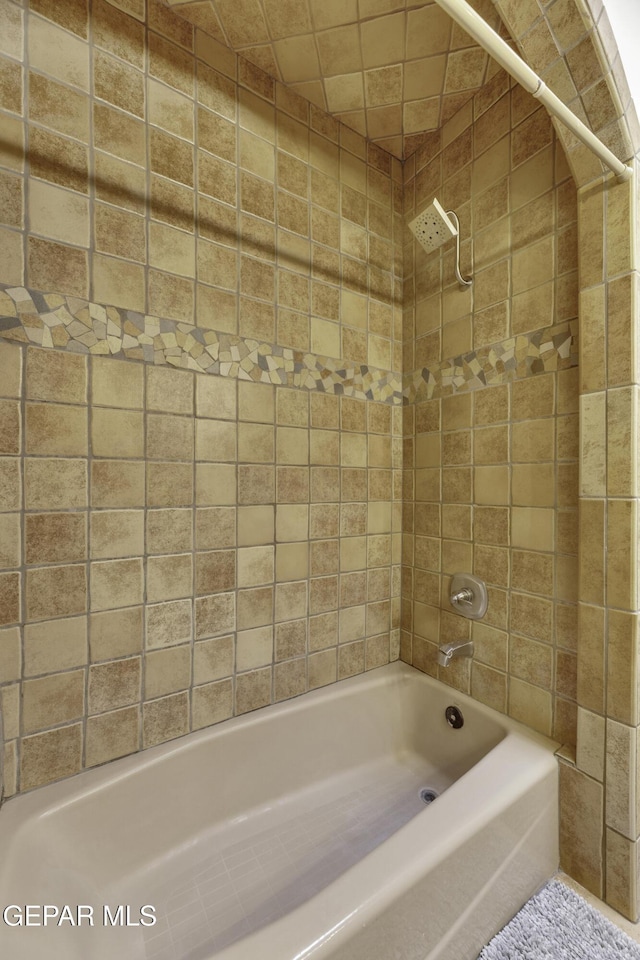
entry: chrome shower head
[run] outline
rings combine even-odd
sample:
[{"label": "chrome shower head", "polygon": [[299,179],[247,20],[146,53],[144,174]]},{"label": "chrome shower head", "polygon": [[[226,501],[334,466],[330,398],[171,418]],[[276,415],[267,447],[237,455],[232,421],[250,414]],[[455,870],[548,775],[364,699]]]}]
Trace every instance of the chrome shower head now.
[{"label": "chrome shower head", "polygon": [[408,224],[409,228],[421,245],[429,252],[433,251],[458,234],[458,230],[435,197],[433,202],[428,206]]}]

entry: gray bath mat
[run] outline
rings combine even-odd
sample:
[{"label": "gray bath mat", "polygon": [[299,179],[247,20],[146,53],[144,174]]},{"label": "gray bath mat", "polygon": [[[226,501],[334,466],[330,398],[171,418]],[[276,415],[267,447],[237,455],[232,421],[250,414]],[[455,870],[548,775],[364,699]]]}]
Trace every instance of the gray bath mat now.
[{"label": "gray bath mat", "polygon": [[640,945],[631,940],[626,934],[593,908],[581,897],[558,880],[551,880],[546,886],[527,902],[519,912],[490,942],[482,951],[478,960],[640,960]]}]

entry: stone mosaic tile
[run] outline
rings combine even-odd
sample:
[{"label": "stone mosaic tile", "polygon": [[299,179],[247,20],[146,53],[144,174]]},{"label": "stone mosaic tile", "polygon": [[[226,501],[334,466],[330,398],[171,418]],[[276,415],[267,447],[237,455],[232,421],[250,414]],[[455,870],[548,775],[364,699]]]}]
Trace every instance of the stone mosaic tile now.
[{"label": "stone mosaic tile", "polygon": [[578,365],[578,320],[573,320],[525,334],[515,336],[505,340],[415,371],[404,378],[404,403],[412,403],[482,388],[532,376],[564,369]]},{"label": "stone mosaic tile", "polygon": [[402,378],[400,374],[250,339],[203,329],[181,322],[142,314],[117,307],[100,305],[78,298],[0,285],[0,338],[78,353],[112,356],[156,364],[162,364],[229,377],[383,402],[397,405],[402,403]]},{"label": "stone mosaic tile", "polygon": [[205,329],[188,324],[95,303],[78,298],[0,285],[0,338],[78,353],[104,355],[178,367],[223,376],[394,404],[419,402],[578,365],[577,320],[513,337],[405,375],[293,349]]}]

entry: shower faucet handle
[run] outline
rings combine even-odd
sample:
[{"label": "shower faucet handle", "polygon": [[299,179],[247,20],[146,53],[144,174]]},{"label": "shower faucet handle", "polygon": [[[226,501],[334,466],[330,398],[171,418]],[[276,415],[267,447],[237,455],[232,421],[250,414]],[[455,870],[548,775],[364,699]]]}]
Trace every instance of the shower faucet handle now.
[{"label": "shower faucet handle", "polygon": [[450,586],[449,597],[450,606],[458,614],[470,619],[481,619],[486,613],[488,602],[488,598],[486,585],[481,579],[470,574],[460,573],[453,575]]},{"label": "shower faucet handle", "polygon": [[458,604],[462,603],[469,604],[473,604],[474,596],[473,590],[465,587],[456,592],[451,594],[450,600],[452,604]]}]

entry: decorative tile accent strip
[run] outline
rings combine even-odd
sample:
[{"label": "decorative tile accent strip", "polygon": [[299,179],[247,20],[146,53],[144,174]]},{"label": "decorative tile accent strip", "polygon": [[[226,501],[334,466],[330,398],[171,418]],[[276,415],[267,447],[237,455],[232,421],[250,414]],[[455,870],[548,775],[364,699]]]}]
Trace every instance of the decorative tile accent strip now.
[{"label": "decorative tile accent strip", "polygon": [[413,403],[478,389],[540,374],[569,368],[578,365],[577,319],[517,336],[441,362],[406,375],[404,379],[404,393],[405,403]]},{"label": "decorative tile accent strip", "polygon": [[178,321],[146,315],[113,306],[106,306],[74,297],[0,285],[0,338],[76,353],[111,356],[156,364],[163,364],[229,377],[347,396],[398,405],[402,403],[402,378],[400,374],[233,335],[200,328]]}]

